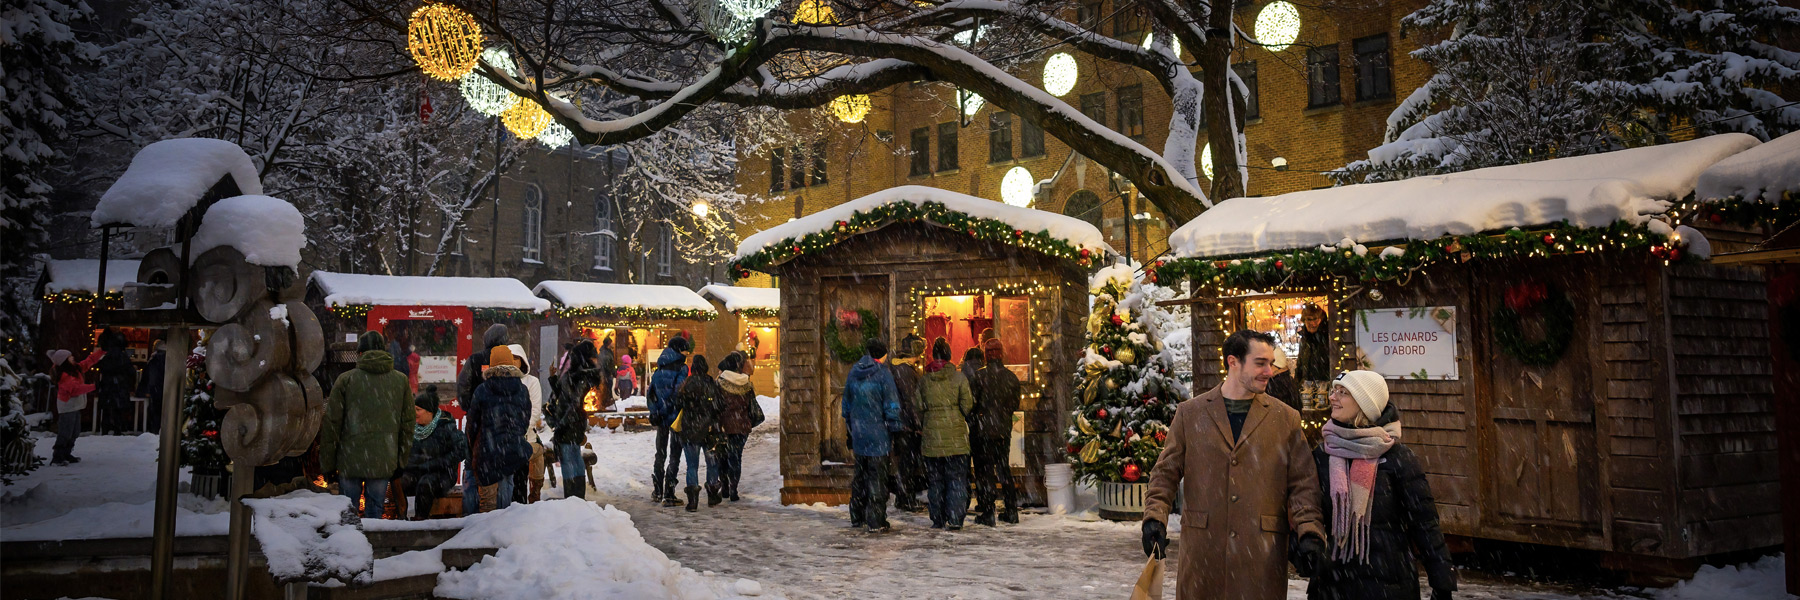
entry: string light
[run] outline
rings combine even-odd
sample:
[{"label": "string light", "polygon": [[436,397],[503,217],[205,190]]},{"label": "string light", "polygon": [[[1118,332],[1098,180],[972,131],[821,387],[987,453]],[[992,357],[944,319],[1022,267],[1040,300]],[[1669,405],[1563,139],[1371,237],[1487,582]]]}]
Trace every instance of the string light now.
[{"label": "string light", "polygon": [[797,8],[794,14],[794,22],[799,24],[816,25],[828,25],[837,24],[838,20],[832,7],[823,0],[804,0]]},{"label": "string light", "polygon": [[1032,202],[1032,189],[1034,185],[1032,174],[1024,166],[1015,166],[1008,171],[1001,182],[1000,190],[1002,199],[1006,204],[1024,208],[1028,208]]},{"label": "string light", "polygon": [[647,320],[688,320],[709,321],[718,317],[718,313],[711,309],[671,308],[650,308],[634,306],[621,306],[592,305],[578,307],[558,306],[553,310],[558,316],[579,318],[588,317],[598,317],[618,319]]},{"label": "string light", "polygon": [[780,312],[778,308],[760,307],[747,307],[733,312],[743,317],[760,318],[777,318]]},{"label": "string light", "polygon": [[700,0],[695,3],[696,11],[703,27],[718,40],[728,45],[733,45],[744,39],[754,25],[755,21],[765,15],[776,6],[777,0]]},{"label": "string light", "polygon": [[1084,267],[1091,265],[1096,253],[1104,251],[1099,247],[1078,247],[1067,240],[1053,236],[1047,229],[1034,232],[1021,230],[1001,220],[978,217],[950,209],[941,202],[929,201],[917,204],[902,200],[879,205],[864,211],[857,211],[847,220],[837,221],[831,228],[785,239],[727,263],[727,270],[737,279],[749,278],[752,270],[761,271],[792,258],[827,250],[850,236],[859,234],[897,222],[925,222],[956,231],[961,231],[978,240],[1004,243],[1075,262]]},{"label": "string light", "polygon": [[454,81],[468,74],[475,66],[483,38],[480,27],[472,16],[458,8],[442,4],[428,3],[413,12],[408,25],[408,50],[412,57],[425,73],[432,77],[446,81]]},{"label": "string light", "polygon": [[553,122],[550,126],[543,130],[536,138],[541,144],[552,149],[560,148],[570,143],[573,138],[573,132],[566,127],[558,123]]}]

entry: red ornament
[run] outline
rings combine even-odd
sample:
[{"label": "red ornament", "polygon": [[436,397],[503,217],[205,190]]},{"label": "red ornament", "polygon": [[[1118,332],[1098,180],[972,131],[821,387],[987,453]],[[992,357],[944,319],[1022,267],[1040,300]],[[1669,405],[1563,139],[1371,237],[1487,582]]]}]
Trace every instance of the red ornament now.
[{"label": "red ornament", "polygon": [[1165,432],[1159,431],[1153,435],[1157,442],[1161,443],[1165,441],[1167,436]]},{"label": "red ornament", "polygon": [[1023,231],[1018,229],[1015,229],[1012,234],[1016,237],[1022,237]]},{"label": "red ornament", "polygon": [[1283,260],[1275,260],[1275,267],[1278,269],[1285,269],[1285,266]]},{"label": "red ornament", "polygon": [[849,224],[845,221],[840,220],[835,223],[836,227],[842,228],[847,226]]},{"label": "red ornament", "polygon": [[219,430],[204,430],[200,433],[205,437],[210,438],[215,438],[219,436]]},{"label": "red ornament", "polygon": [[1097,419],[1104,419],[1108,416],[1108,412],[1105,408],[1097,409],[1095,414]]},{"label": "red ornament", "polygon": [[794,253],[799,253],[801,252],[801,248],[797,245],[793,246],[792,245],[791,251]]},{"label": "red ornament", "polygon": [[1668,252],[1668,260],[1672,262],[1675,261],[1679,261],[1682,255],[1680,248],[1670,248]]},{"label": "red ornament", "polygon": [[1112,352],[1112,348],[1108,345],[1103,345],[1100,350],[1103,355],[1111,356]]},{"label": "red ornament", "polygon": [[1669,248],[1659,245],[1651,247],[1650,251],[1653,256],[1660,258],[1666,258]]},{"label": "red ornament", "polygon": [[1110,316],[1110,322],[1115,326],[1122,325],[1123,319],[1116,313]]},{"label": "red ornament", "polygon": [[1087,258],[1091,256],[1091,251],[1087,248],[1083,248],[1079,250],[1080,257]]},{"label": "red ornament", "polygon": [[1148,281],[1155,284],[1158,280],[1158,273],[1154,270],[1148,271],[1147,277]]},{"label": "red ornament", "polygon": [[1123,469],[1123,478],[1128,482],[1136,482],[1141,476],[1141,471],[1139,466],[1135,464],[1126,464]]},{"label": "red ornament", "polygon": [[1542,239],[1544,244],[1548,245],[1553,244],[1555,239],[1553,234],[1545,234]]},{"label": "red ornament", "polygon": [[1080,447],[1075,444],[1070,443],[1068,447],[1067,453],[1071,455],[1079,454]]}]

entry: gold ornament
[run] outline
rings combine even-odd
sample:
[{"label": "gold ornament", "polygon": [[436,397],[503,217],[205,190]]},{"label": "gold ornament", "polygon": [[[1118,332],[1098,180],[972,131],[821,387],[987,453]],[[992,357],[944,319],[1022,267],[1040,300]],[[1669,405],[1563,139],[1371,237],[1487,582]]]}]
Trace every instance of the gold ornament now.
[{"label": "gold ornament", "polygon": [[1117,438],[1121,436],[1123,420],[1121,420],[1115,424],[1114,430],[1110,433],[1111,437]]},{"label": "gold ornament", "polygon": [[1094,433],[1090,423],[1085,418],[1083,415],[1077,414],[1075,418],[1078,430],[1087,435],[1093,435]]},{"label": "gold ornament", "polygon": [[838,20],[832,7],[823,0],[804,0],[794,12],[794,23],[813,25],[837,25]]},{"label": "gold ornament", "polygon": [[454,81],[470,73],[477,62],[483,39],[480,27],[473,17],[460,9],[442,4],[428,3],[413,12],[408,25],[408,50],[415,61],[427,75],[445,81]]},{"label": "gold ornament", "polygon": [[1079,458],[1085,463],[1094,463],[1098,461],[1099,456],[1100,445],[1097,439],[1088,442],[1082,449],[1079,454]]},{"label": "gold ornament", "polygon": [[847,123],[858,123],[863,121],[871,109],[871,102],[868,95],[857,94],[853,95],[840,96],[831,101],[829,105],[832,112],[840,120]]},{"label": "gold ornament", "polygon": [[1132,364],[1135,359],[1135,352],[1129,347],[1120,347],[1115,353],[1114,358],[1123,364],[1128,365]]},{"label": "gold ornament", "polygon": [[1113,379],[1109,378],[1105,380],[1107,390],[1113,390],[1117,389],[1118,385]]},{"label": "gold ornament", "polygon": [[501,115],[503,125],[519,139],[535,138],[554,123],[553,118],[536,102],[523,99],[507,110]]}]

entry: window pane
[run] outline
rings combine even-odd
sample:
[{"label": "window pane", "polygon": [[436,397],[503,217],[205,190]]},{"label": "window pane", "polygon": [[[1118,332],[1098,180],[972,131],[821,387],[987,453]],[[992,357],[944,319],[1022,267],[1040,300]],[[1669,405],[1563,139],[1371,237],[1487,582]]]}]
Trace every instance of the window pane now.
[{"label": "window pane", "polygon": [[948,122],[938,124],[938,160],[937,171],[941,172],[959,169],[960,165],[958,153],[958,124],[954,122]]},{"label": "window pane", "polygon": [[1013,158],[1012,147],[1012,116],[1008,113],[1002,112],[990,113],[989,126],[989,162],[996,162],[1008,161]]},{"label": "window pane", "polygon": [[916,128],[911,131],[909,150],[911,154],[911,164],[909,174],[915,176],[929,175],[930,171],[931,158],[929,154],[930,146],[930,134],[928,128]]},{"label": "window pane", "polygon": [[530,260],[540,260],[542,214],[542,191],[534,185],[528,185],[525,191],[522,230],[522,258]]},{"label": "window pane", "polygon": [[660,237],[656,259],[658,275],[667,276],[672,274],[672,264],[674,233],[672,227],[664,223],[660,228]]},{"label": "window pane", "polygon": [[1247,92],[1243,113],[1246,120],[1260,118],[1260,102],[1258,84],[1257,65],[1253,61],[1234,65],[1234,70],[1243,82]]},{"label": "window pane", "polygon": [[1118,4],[1124,4],[1124,2],[1116,2],[1115,7],[1116,14],[1112,16],[1114,20],[1114,37],[1123,37],[1143,30],[1143,20],[1141,9],[1134,4],[1121,10],[1116,9]]},{"label": "window pane", "polygon": [[1077,22],[1080,26],[1085,27],[1091,30],[1098,30],[1100,20],[1104,14],[1102,10],[1102,2],[1095,0],[1082,2],[1078,8],[1077,15]]},{"label": "window pane", "polygon": [[1105,92],[1098,92],[1081,96],[1081,113],[1103,126],[1108,122],[1106,115],[1106,103]]},{"label": "window pane", "polygon": [[770,184],[769,191],[772,193],[782,191],[785,187],[785,149],[780,148],[772,149],[771,155],[770,170]]},{"label": "window pane", "polygon": [[790,175],[788,183],[789,189],[800,189],[806,186],[806,163],[803,157],[803,146],[792,146],[789,151],[789,155],[791,159]]},{"label": "window pane", "polygon": [[1314,48],[1308,51],[1309,107],[1319,107],[1341,102],[1339,67],[1339,53],[1337,47],[1333,46]]},{"label": "window pane", "polygon": [[1118,131],[1130,137],[1136,138],[1144,135],[1142,100],[1142,88],[1138,84],[1118,89]]},{"label": "window pane", "polygon": [[1028,157],[1041,156],[1045,154],[1044,139],[1044,133],[1042,129],[1028,120],[1021,119],[1021,156]]},{"label": "window pane", "polygon": [[1388,37],[1384,34],[1355,40],[1353,46],[1356,58],[1356,72],[1357,80],[1356,99],[1361,100],[1392,97],[1391,76],[1388,52]]},{"label": "window pane", "polygon": [[828,183],[826,145],[826,141],[818,141],[813,144],[812,149],[812,185],[816,186]]}]

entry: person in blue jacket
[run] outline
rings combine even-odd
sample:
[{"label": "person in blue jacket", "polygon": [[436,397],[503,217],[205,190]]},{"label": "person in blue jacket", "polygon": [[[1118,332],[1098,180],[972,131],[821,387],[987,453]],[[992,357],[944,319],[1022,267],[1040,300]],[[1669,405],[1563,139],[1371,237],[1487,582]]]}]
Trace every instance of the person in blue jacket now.
[{"label": "person in blue jacket", "polygon": [[889,433],[901,430],[903,425],[900,417],[899,394],[891,371],[884,363],[887,353],[886,344],[878,339],[869,339],[864,342],[865,355],[852,368],[846,379],[842,403],[842,414],[848,426],[849,441],[855,457],[850,506],[851,527],[867,527],[870,532],[888,532],[890,528],[886,515],[887,495],[885,488],[891,443]]},{"label": "person in blue jacket", "polygon": [[675,337],[663,350],[659,357],[647,391],[647,403],[651,421],[657,428],[656,445],[653,466],[653,500],[660,499],[665,507],[679,506],[674,489],[683,453],[683,443],[678,435],[673,435],[670,426],[675,416],[675,393],[688,376],[686,357],[692,346],[686,337]]}]

